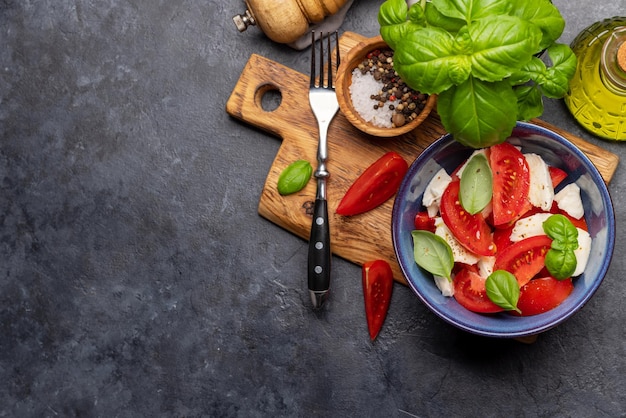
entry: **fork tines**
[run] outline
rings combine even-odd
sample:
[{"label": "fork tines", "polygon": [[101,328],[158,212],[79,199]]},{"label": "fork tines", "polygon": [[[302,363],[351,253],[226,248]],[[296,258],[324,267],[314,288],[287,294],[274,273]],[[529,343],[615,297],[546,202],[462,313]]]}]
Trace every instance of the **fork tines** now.
[{"label": "fork tines", "polygon": [[[333,68],[331,42],[331,33],[324,34],[323,32],[320,32],[319,41],[319,67],[320,71],[318,84],[316,81],[316,44],[315,31],[311,31],[311,46],[312,50],[311,59],[311,72],[310,87],[315,88],[334,88],[333,81],[334,79],[332,69]],[[335,50],[336,54],[335,61],[335,68],[338,68],[340,63],[340,55],[338,37],[338,32],[335,30]],[[327,53],[326,68],[324,66],[324,36],[326,36],[327,43],[326,52]],[[327,80],[326,85],[324,82],[325,75]]]}]

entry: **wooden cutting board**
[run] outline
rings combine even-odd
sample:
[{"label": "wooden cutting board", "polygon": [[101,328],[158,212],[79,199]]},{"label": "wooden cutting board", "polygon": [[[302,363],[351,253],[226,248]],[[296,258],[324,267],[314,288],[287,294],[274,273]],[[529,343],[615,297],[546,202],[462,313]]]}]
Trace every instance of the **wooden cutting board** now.
[{"label": "wooden cutting board", "polygon": [[[282,139],[282,143],[269,171],[260,199],[258,210],[260,215],[308,241],[311,222],[310,210],[316,194],[316,182],[312,179],[303,190],[293,195],[281,196],[277,191],[276,184],[281,171],[297,159],[309,160],[315,169],[318,138],[318,127],[308,102],[309,77],[268,59],[253,54],[249,59],[226,105],[226,112],[232,116]],[[396,282],[407,284],[396,259],[391,237],[391,217],[393,198],[372,211],[352,217],[343,217],[333,213],[348,188],[363,171],[387,151],[395,151],[404,157],[409,164],[431,143],[446,133],[435,111],[414,131],[399,137],[385,139],[368,136],[352,126],[339,111],[329,130],[329,158],[328,169],[331,174],[328,183],[328,194],[332,253],[360,265],[369,260],[384,259],[391,264]],[[534,123],[556,131],[577,145],[594,163],[607,183],[611,180],[620,159],[616,155],[549,124],[535,119]],[[344,57],[348,50],[366,38],[347,31],[340,39],[340,52]],[[262,98],[269,91],[278,91],[281,96],[280,106],[271,111],[265,111],[262,105]]]}]

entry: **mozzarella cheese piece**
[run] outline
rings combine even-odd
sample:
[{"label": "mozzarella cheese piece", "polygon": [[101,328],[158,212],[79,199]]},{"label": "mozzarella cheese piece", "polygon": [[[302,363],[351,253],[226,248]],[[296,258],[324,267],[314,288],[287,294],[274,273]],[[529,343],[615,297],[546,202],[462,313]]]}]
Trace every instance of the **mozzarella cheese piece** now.
[{"label": "mozzarella cheese piece", "polygon": [[442,276],[433,275],[434,279],[434,280],[437,287],[441,292],[443,296],[450,297],[454,296],[454,287],[452,282],[446,278]]},{"label": "mozzarella cheese piece", "polygon": [[578,232],[578,248],[574,252],[576,257],[577,263],[576,268],[572,276],[573,277],[579,276],[583,273],[585,269],[590,255],[592,239],[589,233],[583,229],[577,228]]},{"label": "mozzarella cheese piece", "polygon": [[554,192],[548,166],[540,156],[532,153],[523,154],[528,164],[530,177],[529,200],[533,206],[539,207],[543,210],[547,211],[551,208],[554,198]]},{"label": "mozzarella cheese piece", "polygon": [[571,216],[577,219],[581,219],[584,214],[584,210],[582,200],[580,194],[580,189],[578,185],[574,183],[570,183],[561,190],[555,195],[555,199],[559,208],[567,213]]},{"label": "mozzarella cheese piece", "polygon": [[482,256],[479,260],[477,264],[478,270],[480,276],[486,279],[493,272],[496,258],[495,256]]},{"label": "mozzarella cheese piece", "polygon": [[511,242],[517,242],[527,238],[539,235],[545,235],[545,232],[543,228],[543,223],[553,214],[549,213],[538,213],[518,220],[513,227],[510,237]]},{"label": "mozzarella cheese piece", "polygon": [[442,195],[445,190],[452,179],[442,167],[431,180],[425,189],[422,201],[423,206],[425,206],[430,217],[434,217],[438,214]]},{"label": "mozzarella cheese piece", "polygon": [[441,217],[435,217],[435,228],[436,226],[435,234],[441,237],[448,243],[452,250],[454,262],[459,262],[471,265],[476,264],[480,257],[477,255],[469,251],[460,244],[446,225]]},{"label": "mozzarella cheese piece", "polygon": [[456,174],[458,178],[461,178],[464,171],[464,170],[471,159],[473,157],[478,154],[482,154],[486,156],[486,150],[484,149],[480,149],[474,151],[457,171]]}]

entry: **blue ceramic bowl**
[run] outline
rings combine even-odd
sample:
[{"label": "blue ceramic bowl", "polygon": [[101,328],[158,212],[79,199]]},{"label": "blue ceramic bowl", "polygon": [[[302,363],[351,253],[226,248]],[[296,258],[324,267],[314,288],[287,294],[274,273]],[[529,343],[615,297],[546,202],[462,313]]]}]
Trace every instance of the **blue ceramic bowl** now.
[{"label": "blue ceramic bowl", "polygon": [[592,241],[591,253],[585,272],[574,280],[574,291],[560,306],[548,312],[528,317],[518,317],[505,313],[486,315],[474,313],[459,305],[454,298],[442,296],[435,284],[431,274],[418,267],[414,260],[412,235],[415,214],[421,207],[422,195],[431,178],[442,167],[450,172],[468,158],[472,151],[453,140],[452,135],[446,135],[432,144],[414,161],[402,183],[395,199],[392,216],[392,239],[397,258],[410,287],[424,304],[445,321],[465,331],[488,337],[515,338],[535,335],[562,323],[585,305],[599,287],[608,269],[614,249],[615,221],[612,203],[604,180],[587,156],[569,141],[552,131],[532,124],[519,122],[508,141],[521,148],[524,153],[531,152],[542,156],[547,163],[565,170],[570,175],[561,184],[577,183],[580,188],[587,222]]}]

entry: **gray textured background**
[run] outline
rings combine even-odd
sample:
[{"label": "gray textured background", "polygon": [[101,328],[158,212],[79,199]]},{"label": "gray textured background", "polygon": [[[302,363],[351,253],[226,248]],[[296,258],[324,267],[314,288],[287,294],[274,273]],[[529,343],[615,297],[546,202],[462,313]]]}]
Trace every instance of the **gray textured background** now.
[{"label": "gray textured background", "polygon": [[[406,287],[395,285],[390,312],[378,341],[370,343],[365,325],[359,266],[334,258],[334,297],[321,315],[311,312],[305,281],[307,243],[257,215],[259,192],[281,141],[230,118],[223,108],[250,54],[256,53],[303,72],[308,71],[309,51],[297,51],[270,41],[256,28],[238,34],[230,18],[245,9],[243,1],[85,0],[0,0],[0,416],[78,416],[119,417],[156,416],[275,417],[287,416],[378,417],[482,416],[487,417],[626,417],[625,260],[622,230],[626,204],[622,191],[626,175],[621,165],[610,186],[616,210],[618,230],[616,253],[607,277],[592,301],[565,324],[545,333],[533,345],[475,337],[449,326],[430,313]],[[554,0],[568,22],[561,41],[569,43],[578,32],[596,20],[626,13],[623,1]],[[560,101],[548,101],[544,119],[626,158],[626,145],[601,141],[581,130]],[[381,1],[361,0],[353,4],[340,31],[377,35],[376,14]]]}]

